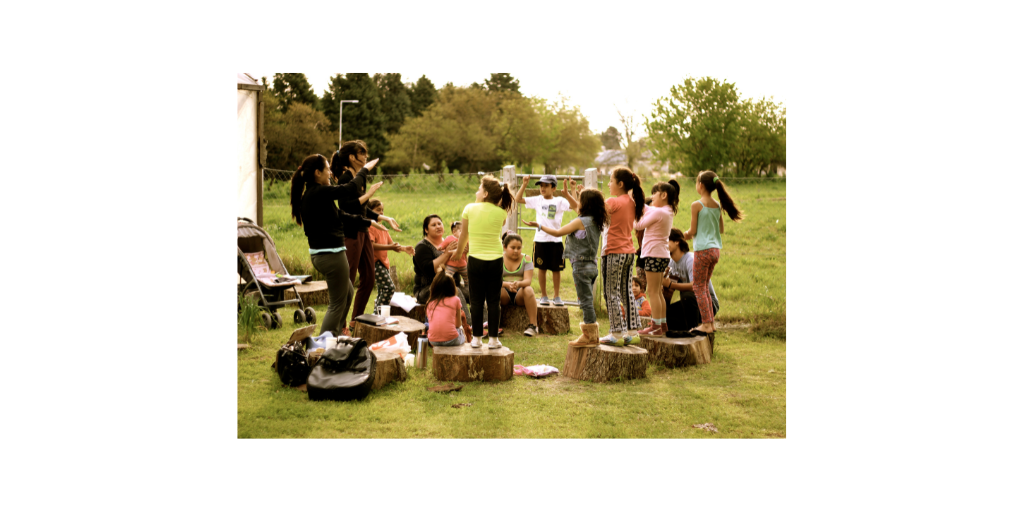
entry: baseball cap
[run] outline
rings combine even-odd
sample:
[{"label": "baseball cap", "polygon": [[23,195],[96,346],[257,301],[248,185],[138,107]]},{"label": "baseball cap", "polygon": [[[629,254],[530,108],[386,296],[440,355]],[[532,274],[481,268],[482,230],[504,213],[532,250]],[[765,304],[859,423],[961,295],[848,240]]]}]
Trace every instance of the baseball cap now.
[{"label": "baseball cap", "polygon": [[553,185],[557,185],[557,181],[554,175],[544,175],[540,178],[538,182],[538,186],[542,183],[547,183]]}]

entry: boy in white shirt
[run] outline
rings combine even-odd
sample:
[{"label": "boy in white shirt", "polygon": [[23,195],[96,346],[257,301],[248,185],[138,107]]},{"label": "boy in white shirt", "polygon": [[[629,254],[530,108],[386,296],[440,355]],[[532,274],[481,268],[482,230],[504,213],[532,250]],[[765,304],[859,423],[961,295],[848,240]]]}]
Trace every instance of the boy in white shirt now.
[{"label": "boy in white shirt", "polygon": [[[552,304],[556,306],[564,306],[560,293],[560,273],[564,269],[563,246],[562,239],[548,234],[538,228],[534,238],[533,257],[535,268],[539,269],[539,280],[541,295],[539,304],[545,306]],[[563,197],[554,197],[557,181],[555,175],[544,175],[539,181],[540,195],[524,198],[523,194],[530,180],[525,178],[514,199],[519,203],[537,211],[536,222],[552,229],[560,229],[564,212],[577,207],[577,203],[567,191],[568,177],[563,180]],[[546,281],[546,274],[549,269],[552,273],[552,279],[554,287],[554,298],[550,302],[547,296]]]}]

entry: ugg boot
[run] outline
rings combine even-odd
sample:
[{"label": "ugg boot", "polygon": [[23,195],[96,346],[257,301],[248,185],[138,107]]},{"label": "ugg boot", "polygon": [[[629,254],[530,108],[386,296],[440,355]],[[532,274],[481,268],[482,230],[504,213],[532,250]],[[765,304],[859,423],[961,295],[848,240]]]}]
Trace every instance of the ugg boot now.
[{"label": "ugg boot", "polygon": [[599,345],[599,326],[597,322],[590,324],[580,323],[580,326],[582,333],[577,339],[569,343],[570,346],[575,348],[594,347]]}]

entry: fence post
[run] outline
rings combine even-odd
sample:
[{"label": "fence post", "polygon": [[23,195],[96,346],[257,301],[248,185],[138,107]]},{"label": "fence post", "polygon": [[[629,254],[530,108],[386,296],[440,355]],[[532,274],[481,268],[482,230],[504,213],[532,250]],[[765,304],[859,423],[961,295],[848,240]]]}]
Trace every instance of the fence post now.
[{"label": "fence post", "polygon": [[599,189],[598,178],[598,168],[589,168],[584,171],[584,187],[588,188],[592,188]]},{"label": "fence post", "polygon": [[[510,165],[503,168],[501,172],[502,182],[508,185],[510,191],[514,195],[518,189],[515,165]],[[509,231],[518,234],[519,220],[519,214],[517,205],[513,205],[512,209],[508,214],[505,226],[505,231]]]}]

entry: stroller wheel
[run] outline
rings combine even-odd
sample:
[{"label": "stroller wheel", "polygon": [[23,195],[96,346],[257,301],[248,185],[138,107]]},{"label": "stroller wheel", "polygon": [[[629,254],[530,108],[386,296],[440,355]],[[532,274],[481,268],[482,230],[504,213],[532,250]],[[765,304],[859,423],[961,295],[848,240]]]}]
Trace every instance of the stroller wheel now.
[{"label": "stroller wheel", "polygon": [[280,328],[283,324],[283,319],[280,313],[274,312],[272,316],[273,322],[272,329]]},{"label": "stroller wheel", "polygon": [[269,312],[261,312],[261,316],[264,327],[269,330],[273,328],[273,321],[272,317]]},{"label": "stroller wheel", "polygon": [[305,322],[305,315],[302,309],[296,309],[293,315],[293,319],[295,324],[300,324]]},{"label": "stroller wheel", "polygon": [[315,310],[311,307],[306,307],[304,310],[306,321],[310,324],[316,324],[316,314]]}]

